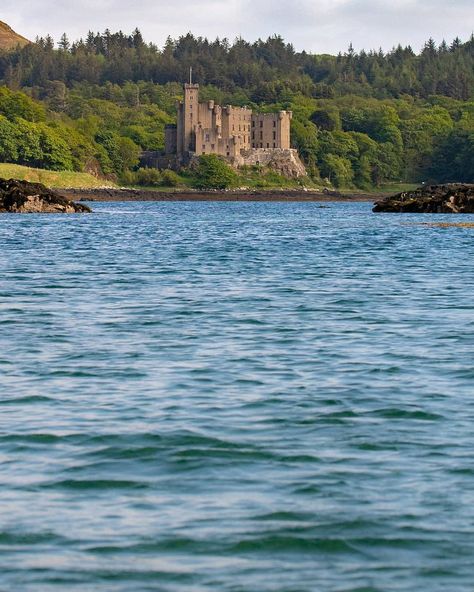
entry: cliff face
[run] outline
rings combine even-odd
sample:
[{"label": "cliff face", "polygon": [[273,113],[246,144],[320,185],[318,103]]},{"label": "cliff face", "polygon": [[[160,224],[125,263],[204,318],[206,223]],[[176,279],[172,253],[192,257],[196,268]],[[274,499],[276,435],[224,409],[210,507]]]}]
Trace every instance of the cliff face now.
[{"label": "cliff face", "polygon": [[296,150],[292,149],[262,149],[252,149],[245,151],[239,156],[235,158],[235,165],[239,167],[242,166],[261,166],[272,170],[288,178],[298,178],[305,177],[307,174],[305,167],[300,159]]},{"label": "cliff face", "polygon": [[2,21],[0,21],[0,50],[6,50],[15,48],[17,45],[24,46],[30,43],[30,41],[18,34],[13,31],[10,26]]}]

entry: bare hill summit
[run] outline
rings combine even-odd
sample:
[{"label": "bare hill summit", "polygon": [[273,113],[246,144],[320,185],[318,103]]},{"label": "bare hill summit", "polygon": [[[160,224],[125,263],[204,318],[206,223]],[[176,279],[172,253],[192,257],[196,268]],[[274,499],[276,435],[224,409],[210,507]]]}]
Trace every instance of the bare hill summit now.
[{"label": "bare hill summit", "polygon": [[5,50],[12,49],[19,45],[23,46],[31,42],[30,41],[13,31],[10,26],[2,21],[0,21],[0,50]]}]

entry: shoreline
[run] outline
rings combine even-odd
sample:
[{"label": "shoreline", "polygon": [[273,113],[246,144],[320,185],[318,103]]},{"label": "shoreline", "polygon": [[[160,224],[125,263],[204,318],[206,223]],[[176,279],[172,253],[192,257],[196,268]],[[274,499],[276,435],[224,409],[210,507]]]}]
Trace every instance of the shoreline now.
[{"label": "shoreline", "polygon": [[74,201],[121,202],[145,201],[156,202],[174,202],[178,201],[191,202],[195,201],[256,202],[371,202],[386,194],[368,194],[342,193],[335,191],[322,192],[318,191],[288,190],[258,190],[208,191],[183,190],[171,191],[128,189],[103,188],[99,189],[70,189],[56,189],[61,196]]}]

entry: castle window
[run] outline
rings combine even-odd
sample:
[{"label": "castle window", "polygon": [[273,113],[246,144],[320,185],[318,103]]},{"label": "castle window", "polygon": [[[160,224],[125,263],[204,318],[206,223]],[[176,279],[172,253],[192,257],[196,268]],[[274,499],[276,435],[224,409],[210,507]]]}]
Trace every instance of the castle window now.
[{"label": "castle window", "polygon": [[261,120],[260,123],[260,128],[264,127],[263,126],[263,120]]},{"label": "castle window", "polygon": [[208,142],[210,141],[210,135],[208,134],[206,134],[205,138],[207,143]]},{"label": "castle window", "polygon": [[275,129],[276,125],[276,121],[273,121],[273,126]]},{"label": "castle window", "polygon": [[276,143],[273,143],[273,148],[276,148]]},{"label": "castle window", "polygon": [[276,140],[276,131],[274,131],[273,134],[273,140]]},{"label": "castle window", "polygon": [[267,142],[267,148],[271,147],[270,146],[269,142],[268,144]]},{"label": "castle window", "polygon": [[255,140],[255,132],[252,132],[252,140]]},{"label": "castle window", "polygon": [[263,140],[263,133],[261,130],[260,135],[260,140]]},{"label": "castle window", "polygon": [[206,146],[204,143],[202,146],[202,150],[205,151],[206,147]]},{"label": "castle window", "polygon": [[255,121],[252,121],[252,127],[255,127]]},{"label": "castle window", "polygon": [[227,152],[227,156],[229,157],[230,156],[230,152]]},{"label": "castle window", "polygon": [[263,143],[260,143],[260,148],[263,148]]},{"label": "castle window", "polygon": [[215,148],[215,144],[211,144],[211,150],[214,150]]}]

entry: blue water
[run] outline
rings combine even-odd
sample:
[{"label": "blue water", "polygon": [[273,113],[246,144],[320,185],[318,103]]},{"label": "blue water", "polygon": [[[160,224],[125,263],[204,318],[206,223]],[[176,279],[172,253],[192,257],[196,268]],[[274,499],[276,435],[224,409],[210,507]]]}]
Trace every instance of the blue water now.
[{"label": "blue water", "polygon": [[474,585],[474,228],[430,227],[419,222],[474,221],[474,217],[371,214],[371,204],[195,203],[96,203],[92,215],[4,215],[0,217],[0,591],[5,592],[147,592],[271,592],[473,591]]}]

